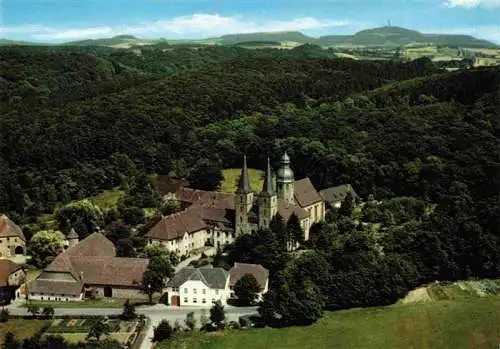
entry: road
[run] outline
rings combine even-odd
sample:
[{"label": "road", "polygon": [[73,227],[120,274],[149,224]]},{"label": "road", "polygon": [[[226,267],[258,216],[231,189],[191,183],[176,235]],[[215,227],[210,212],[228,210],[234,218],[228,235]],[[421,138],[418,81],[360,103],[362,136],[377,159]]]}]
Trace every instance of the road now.
[{"label": "road", "polygon": [[[144,315],[150,319],[150,324],[147,330],[147,334],[141,346],[141,349],[151,349],[151,340],[153,336],[153,330],[163,319],[167,320],[172,324],[178,319],[182,324],[188,312],[194,312],[198,321],[203,309],[199,307],[190,307],[186,306],[180,307],[171,307],[160,304],[152,306],[137,307],[136,312]],[[55,308],[55,315],[98,315],[102,316],[113,315],[118,315],[122,313],[122,308]],[[257,313],[257,307],[239,307],[225,306],[225,312],[227,321],[238,321],[239,317],[245,315]],[[9,313],[13,315],[30,315],[25,307],[19,307],[19,303],[8,306]],[[206,315],[209,316],[209,309],[205,309]]]}]

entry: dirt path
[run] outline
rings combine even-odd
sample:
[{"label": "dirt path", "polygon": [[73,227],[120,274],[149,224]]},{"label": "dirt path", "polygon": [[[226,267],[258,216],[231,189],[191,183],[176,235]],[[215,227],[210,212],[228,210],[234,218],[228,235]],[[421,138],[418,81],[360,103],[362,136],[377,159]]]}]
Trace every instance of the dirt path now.
[{"label": "dirt path", "polygon": [[427,287],[423,287],[416,289],[409,292],[407,296],[402,300],[402,303],[405,304],[413,303],[430,301],[431,299],[427,291]]}]

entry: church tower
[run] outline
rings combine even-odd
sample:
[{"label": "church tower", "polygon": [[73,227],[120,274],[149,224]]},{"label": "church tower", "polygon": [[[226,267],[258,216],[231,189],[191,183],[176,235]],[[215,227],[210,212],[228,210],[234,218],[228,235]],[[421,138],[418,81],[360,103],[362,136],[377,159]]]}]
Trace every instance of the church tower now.
[{"label": "church tower", "polygon": [[249,221],[249,213],[253,205],[253,193],[250,187],[248,173],[246,158],[245,154],[243,161],[243,167],[235,197],[235,230],[236,236],[243,234],[251,233],[251,229]]},{"label": "church tower", "polygon": [[272,218],[276,215],[278,207],[278,203],[277,196],[273,188],[271,169],[269,157],[267,160],[267,167],[266,171],[262,190],[258,197],[258,207],[259,225],[259,229],[268,228]]},{"label": "church tower", "polygon": [[287,203],[292,204],[294,203],[294,173],[290,166],[290,159],[287,153],[285,152],[281,159],[281,165],[278,171],[276,180],[276,184],[278,195],[283,200]]}]

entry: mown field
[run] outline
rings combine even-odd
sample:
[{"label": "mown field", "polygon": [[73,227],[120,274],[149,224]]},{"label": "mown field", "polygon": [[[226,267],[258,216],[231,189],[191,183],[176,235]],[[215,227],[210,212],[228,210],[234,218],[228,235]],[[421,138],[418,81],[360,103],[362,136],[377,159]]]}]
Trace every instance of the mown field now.
[{"label": "mown field", "polygon": [[[236,168],[234,169],[223,169],[223,175],[224,179],[221,184],[220,191],[225,192],[232,193],[236,192],[238,180],[241,173],[241,169]],[[264,173],[263,171],[249,168],[248,171],[250,183],[251,188],[256,192],[260,192],[262,188]]]},{"label": "mown field", "polygon": [[443,301],[418,304],[397,305],[386,307],[348,310],[328,313],[316,324],[310,327],[277,329],[270,328],[202,334],[162,343],[156,348],[161,349],[183,348],[198,349],[263,349],[267,348],[280,349],[302,349],[306,348],[325,349],[337,348],[348,349],[371,349],[390,348],[447,349],[496,349],[500,343],[500,296],[481,297],[465,301]]}]

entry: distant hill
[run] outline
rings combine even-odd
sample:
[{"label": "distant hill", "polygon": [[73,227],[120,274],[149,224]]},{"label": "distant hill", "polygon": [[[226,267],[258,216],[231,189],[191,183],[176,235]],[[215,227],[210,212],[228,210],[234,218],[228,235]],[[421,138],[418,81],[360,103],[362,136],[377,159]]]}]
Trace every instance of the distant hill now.
[{"label": "distant hill", "polygon": [[219,44],[226,44],[224,45],[233,44],[247,42],[256,42],[254,41],[263,42],[271,41],[278,42],[284,42],[288,41],[297,42],[302,44],[307,43],[314,43],[316,39],[312,37],[307,36],[300,32],[296,31],[288,31],[284,32],[264,32],[258,33],[238,34],[234,34],[224,35],[216,39]]},{"label": "distant hill", "polygon": [[125,47],[136,45],[148,45],[158,43],[164,41],[160,39],[139,39],[132,35],[120,35],[109,38],[95,39],[90,39],[77,41],[67,42],[62,45],[83,46],[109,46],[118,47],[121,45]]},{"label": "distant hill", "polygon": [[323,36],[317,39],[315,43],[322,46],[350,45],[361,46],[400,46],[412,44],[430,44],[448,46],[475,47],[482,47],[486,48],[499,46],[489,41],[475,38],[469,35],[433,34],[424,34],[416,31],[398,27],[381,27],[359,31],[353,35],[343,35],[339,36],[335,35]]},{"label": "distant hill", "polygon": [[[438,34],[426,34],[413,30],[392,26],[368,29],[360,31],[352,35],[328,35],[317,38],[308,36],[298,31],[268,32],[263,32],[223,35],[218,37],[196,40],[142,39],[136,37],[132,35],[120,35],[109,38],[91,39],[67,42],[60,45],[83,46],[108,46],[118,48],[128,48],[133,46],[152,45],[162,43],[173,44],[177,43],[188,44],[192,43],[199,44],[237,45],[272,46],[279,46],[276,44],[295,43],[294,45],[307,44],[314,44],[322,47],[339,46],[396,47],[414,44],[433,45],[474,48],[496,48],[500,46],[491,42],[468,35]],[[0,39],[0,45],[37,45],[32,43]]]}]

